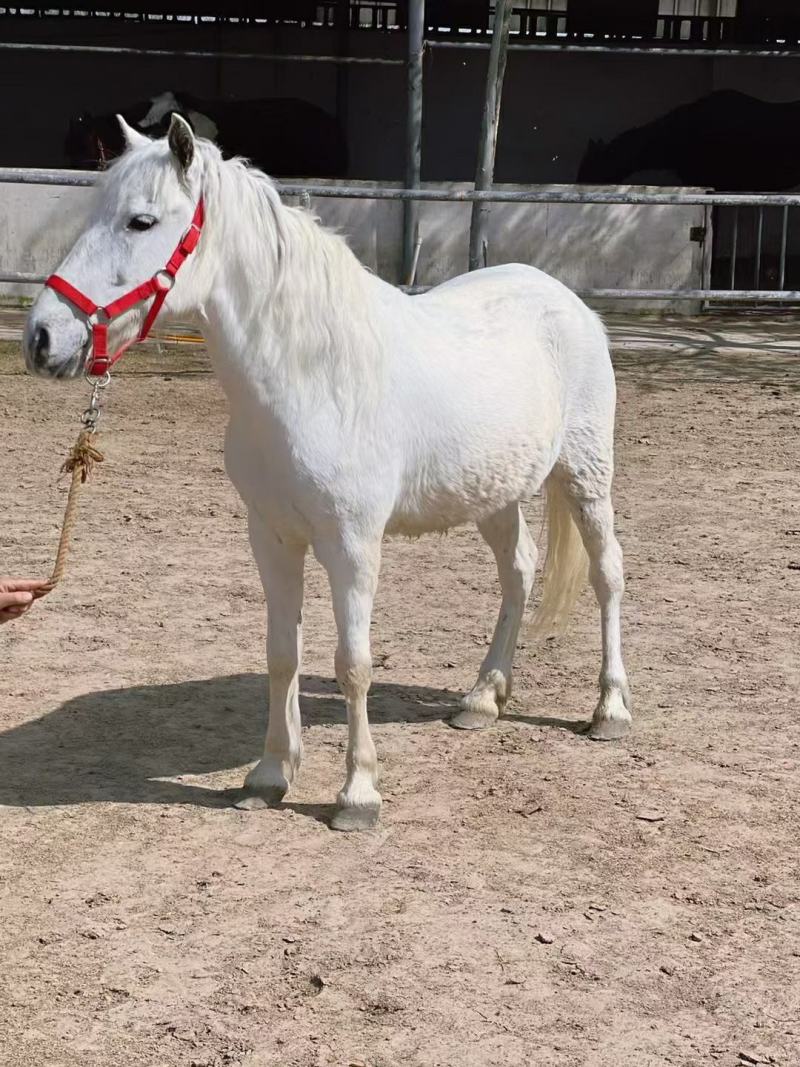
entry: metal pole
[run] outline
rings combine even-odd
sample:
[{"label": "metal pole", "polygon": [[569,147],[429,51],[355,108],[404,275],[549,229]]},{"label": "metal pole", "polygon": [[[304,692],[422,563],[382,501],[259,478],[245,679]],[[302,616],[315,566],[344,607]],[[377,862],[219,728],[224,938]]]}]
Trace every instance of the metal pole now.
[{"label": "metal pole", "polygon": [[[408,15],[408,64],[407,109],[406,171],[405,180],[408,189],[419,189],[421,182],[421,157],[423,102],[423,65],[425,18],[425,0],[410,0]],[[404,204],[403,221],[403,277],[409,284],[413,284],[415,251],[419,222],[419,206],[417,201],[409,200]]]},{"label": "metal pole", "polygon": [[[493,188],[485,190],[442,188],[400,188],[383,185],[324,184],[315,182],[283,182],[275,180],[274,185],[279,195],[296,198],[308,192],[309,196],[348,199],[410,200],[440,202],[565,203],[578,204],[669,205],[800,207],[800,194],[683,193],[621,192],[614,189],[589,191],[578,186],[535,187],[519,190]],[[75,186],[93,186],[103,177],[99,172],[46,168],[0,167],[0,183]]]},{"label": "metal pole", "polygon": [[[714,290],[709,288],[676,290],[586,288],[573,290],[581,297],[607,300],[614,299],[626,299],[670,301],[675,300],[710,301],[732,304],[741,303],[800,304],[800,291],[750,290]],[[24,272],[0,271],[0,284],[41,284],[46,280],[45,276]],[[399,286],[400,289],[412,294],[418,294],[429,291],[433,286],[422,285],[420,286]]]},{"label": "metal pole", "polygon": [[[405,60],[393,58],[304,54],[225,52],[213,50],[176,50],[114,46],[66,45],[26,42],[0,42],[0,51],[62,52],[69,53],[143,56],[177,58],[208,58],[238,60],[253,60],[317,62],[398,66],[405,64]],[[515,52],[553,52],[622,55],[698,57],[715,59],[724,58],[799,58],[799,48],[779,49],[716,48],[712,46],[691,48],[678,45],[670,47],[545,43],[531,44],[510,44],[507,50]],[[440,49],[478,50],[491,48],[490,44],[482,41],[431,40],[426,42],[426,47]]]},{"label": "metal pole", "polygon": [[[349,131],[349,112],[350,68],[345,64],[336,64],[336,116],[342,130]],[[339,57],[346,57],[349,53],[350,35],[349,31],[350,13],[350,7],[349,0],[337,0],[334,17],[334,21],[337,37],[337,53]]]},{"label": "metal pole", "polygon": [[[407,200],[443,202],[562,203],[585,204],[671,205],[675,206],[704,205],[800,207],[800,194],[657,193],[620,192],[613,189],[588,191],[576,186],[563,186],[556,188],[531,187],[525,190],[512,190],[493,188],[485,190],[438,188],[403,189],[384,186],[321,185],[308,182],[301,184],[275,181],[275,189],[283,196],[297,196],[306,190],[310,195],[335,198]],[[3,175],[12,172],[14,168],[0,168],[0,182],[19,180]],[[23,180],[38,181],[34,176]],[[59,184],[45,181],[41,184]]]},{"label": "metal pole", "polygon": [[[629,45],[571,44],[551,42],[530,44],[509,44],[509,52],[545,52],[623,55],[694,57],[716,58],[799,58],[800,48],[778,49],[718,48],[712,46],[698,47],[689,47],[681,45],[652,47],[644,44],[636,46]],[[430,40],[427,45],[432,49],[480,50],[490,48],[489,44],[483,41],[447,40]]]},{"label": "metal pole", "polygon": [[716,213],[712,206],[704,206],[703,211],[704,238],[702,244],[702,288],[711,289],[711,283],[715,234]]},{"label": "metal pole", "polygon": [[400,66],[405,62],[401,59],[372,57],[312,54],[292,54],[205,50],[179,50],[71,44],[66,45],[20,42],[0,42],[0,51],[49,52],[76,54],[211,59],[287,62],[316,62],[340,64]]},{"label": "metal pole", "polygon": [[94,186],[100,177],[97,172],[49,168],[34,168],[0,167],[0,183],[17,184],[33,184],[63,186]]},{"label": "metal pole", "polygon": [[[710,301],[716,303],[735,304],[739,303],[752,304],[800,304],[800,291],[746,290],[681,289],[674,290],[578,288],[573,290],[580,298],[609,300],[614,299],[625,299],[671,301]],[[399,287],[411,295],[421,294],[430,290],[434,286],[422,286],[406,287]]]},{"label": "metal pole", "polygon": [[[488,189],[493,183],[495,158],[506,60],[512,10],[512,0],[496,0],[486,84],[485,100],[480,132],[479,153],[475,182],[476,192]],[[472,208],[469,251],[469,271],[475,270],[487,265],[487,243],[486,236],[489,208],[485,203],[475,202]]]},{"label": "metal pole", "polygon": [[779,290],[783,290],[785,282],[787,241],[788,223],[788,212],[789,208],[787,204],[783,209],[782,220],[781,239],[781,243],[779,265],[779,279],[778,286]]}]

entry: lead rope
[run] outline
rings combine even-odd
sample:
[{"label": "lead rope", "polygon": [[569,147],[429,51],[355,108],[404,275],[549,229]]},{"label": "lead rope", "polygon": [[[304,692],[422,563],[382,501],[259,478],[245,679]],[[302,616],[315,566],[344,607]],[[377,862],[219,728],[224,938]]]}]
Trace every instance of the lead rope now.
[{"label": "lead rope", "polygon": [[61,474],[71,474],[71,480],[54,568],[43,593],[51,592],[62,578],[65,571],[73,530],[77,520],[80,491],[88,479],[95,464],[103,461],[104,456],[96,447],[96,425],[100,414],[102,390],[106,388],[111,380],[107,372],[102,377],[89,379],[92,383],[92,392],[89,405],[81,417],[83,428],[61,468]]}]

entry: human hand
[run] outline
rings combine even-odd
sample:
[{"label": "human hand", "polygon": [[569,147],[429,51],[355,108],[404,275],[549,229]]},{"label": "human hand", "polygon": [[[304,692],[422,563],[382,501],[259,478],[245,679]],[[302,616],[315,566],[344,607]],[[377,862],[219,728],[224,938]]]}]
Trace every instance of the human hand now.
[{"label": "human hand", "polygon": [[34,600],[46,594],[50,590],[50,585],[46,580],[38,579],[18,579],[7,577],[0,577],[0,624],[10,621],[24,614],[30,607]]}]

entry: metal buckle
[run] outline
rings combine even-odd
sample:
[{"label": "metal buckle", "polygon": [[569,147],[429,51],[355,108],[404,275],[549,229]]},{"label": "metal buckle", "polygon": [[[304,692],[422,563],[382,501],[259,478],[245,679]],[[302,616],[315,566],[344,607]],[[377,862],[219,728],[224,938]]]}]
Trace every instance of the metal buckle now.
[{"label": "metal buckle", "polygon": [[81,416],[81,422],[87,431],[92,434],[96,433],[97,423],[101,410],[101,393],[110,384],[111,376],[109,371],[105,371],[103,375],[97,376],[85,373],[83,378],[93,387],[88,407],[84,411]]},{"label": "metal buckle", "polygon": [[[167,271],[166,268],[162,268],[153,276],[152,281],[159,291],[167,293],[172,289],[175,283],[175,276]],[[161,280],[166,278],[166,284]]]}]

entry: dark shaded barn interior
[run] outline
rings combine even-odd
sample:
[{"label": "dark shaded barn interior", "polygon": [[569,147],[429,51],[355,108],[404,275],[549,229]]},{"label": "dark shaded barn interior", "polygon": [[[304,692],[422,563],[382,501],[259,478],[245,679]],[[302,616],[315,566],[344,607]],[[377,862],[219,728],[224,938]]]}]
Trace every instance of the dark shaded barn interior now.
[{"label": "dark shaded barn interior", "polygon": [[[56,44],[62,52],[4,50],[0,84],[7,105],[0,116],[0,163],[4,165],[65,166],[64,144],[70,121],[84,114],[109,114],[171,91],[206,101],[300,100],[330,116],[344,132],[347,161],[340,176],[397,181],[404,173],[405,72],[407,0],[364,3],[345,0],[237,0],[231,3],[167,0],[161,3],[126,3],[124,16],[87,8],[0,8],[0,31],[3,43]],[[736,10],[735,16],[663,14],[688,5],[658,0],[541,0],[515,7],[513,43],[537,45],[569,44],[571,52],[510,53],[495,178],[504,182],[568,182],[576,179],[590,139],[608,140],[719,90],[735,90],[765,101],[786,102],[800,99],[800,58],[719,57],[721,47],[749,52],[799,48],[800,10],[787,0],[745,0],[689,6]],[[487,55],[485,50],[429,47],[426,55],[423,177],[430,180],[469,180],[473,176]],[[493,15],[488,0],[427,0],[426,36],[433,44],[486,42]],[[69,45],[187,52],[326,55],[336,58],[394,60],[396,65],[174,56],[70,53]],[[667,47],[686,54],[665,59],[652,51]],[[635,43],[638,54],[621,51]],[[601,44],[612,54],[592,51]]]}]

